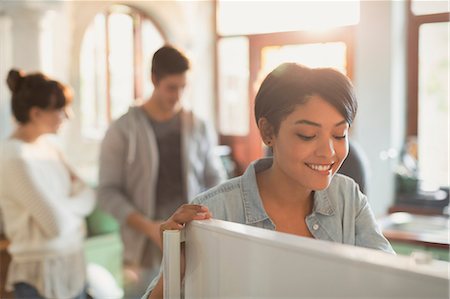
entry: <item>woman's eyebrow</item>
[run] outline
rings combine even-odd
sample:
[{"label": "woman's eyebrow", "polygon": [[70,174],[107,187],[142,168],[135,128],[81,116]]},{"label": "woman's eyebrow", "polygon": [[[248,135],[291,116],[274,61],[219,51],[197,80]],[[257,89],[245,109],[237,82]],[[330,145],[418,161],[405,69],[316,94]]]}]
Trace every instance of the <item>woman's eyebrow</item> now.
[{"label": "woman's eyebrow", "polygon": [[343,120],[341,121],[336,124],[335,123],[335,127],[336,127],[347,124],[347,121],[345,120]]},{"label": "woman's eyebrow", "polygon": [[[299,120],[298,120],[293,124],[301,124],[314,126],[318,127],[322,127],[322,125],[318,123],[309,120],[303,119]],[[346,120],[343,120],[334,125],[337,127],[343,125],[347,123]]]},{"label": "woman's eyebrow", "polygon": [[300,124],[310,125],[312,126],[321,127],[322,125],[318,123],[311,121],[303,119],[299,120],[298,120],[294,123],[295,125]]}]

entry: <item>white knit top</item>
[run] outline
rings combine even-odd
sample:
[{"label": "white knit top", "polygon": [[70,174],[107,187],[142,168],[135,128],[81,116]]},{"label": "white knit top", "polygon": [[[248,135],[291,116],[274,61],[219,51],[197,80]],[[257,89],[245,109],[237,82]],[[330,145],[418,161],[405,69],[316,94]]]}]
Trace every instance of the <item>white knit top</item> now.
[{"label": "white knit top", "polygon": [[25,282],[34,286],[43,297],[50,298],[72,298],[79,294],[83,289],[86,283],[86,277],[83,250],[83,242],[85,235],[85,226],[84,217],[92,211],[95,205],[95,193],[78,179],[73,176],[57,147],[43,135],[31,144],[15,139],[6,140],[0,144],[0,204],[3,214],[6,235],[10,242],[9,251],[12,256],[12,261],[8,270],[7,289],[12,290],[13,284],[19,282]]}]

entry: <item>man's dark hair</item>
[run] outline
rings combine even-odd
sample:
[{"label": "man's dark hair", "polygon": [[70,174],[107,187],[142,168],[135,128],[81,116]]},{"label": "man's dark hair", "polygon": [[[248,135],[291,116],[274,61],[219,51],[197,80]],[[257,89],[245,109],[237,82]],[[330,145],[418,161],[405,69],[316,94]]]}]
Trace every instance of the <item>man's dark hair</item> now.
[{"label": "man's dark hair", "polygon": [[156,51],[153,57],[151,71],[153,76],[158,80],[163,78],[168,75],[179,74],[186,72],[189,68],[189,61],[187,57],[181,52],[175,48],[169,45],[165,45]]}]

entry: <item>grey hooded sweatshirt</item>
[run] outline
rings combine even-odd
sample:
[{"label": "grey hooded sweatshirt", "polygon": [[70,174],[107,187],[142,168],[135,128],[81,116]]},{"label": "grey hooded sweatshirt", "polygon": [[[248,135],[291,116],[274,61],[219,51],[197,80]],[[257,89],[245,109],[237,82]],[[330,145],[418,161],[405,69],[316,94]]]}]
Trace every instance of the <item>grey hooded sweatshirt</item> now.
[{"label": "grey hooded sweatshirt", "polygon": [[[142,258],[147,238],[143,235],[126,224],[126,220],[130,213],[137,211],[150,219],[154,217],[156,194],[156,185],[158,177],[159,159],[158,148],[155,135],[147,116],[141,107],[131,107],[127,113],[110,125],[101,146],[99,173],[98,200],[101,208],[115,217],[121,225],[121,234],[124,245],[124,258],[126,262],[139,265]],[[183,182],[187,195],[187,203],[196,195],[216,185],[225,179],[225,172],[220,160],[213,152],[213,138],[204,122],[195,116],[192,112],[182,110],[181,115],[181,160],[183,164]]]}]

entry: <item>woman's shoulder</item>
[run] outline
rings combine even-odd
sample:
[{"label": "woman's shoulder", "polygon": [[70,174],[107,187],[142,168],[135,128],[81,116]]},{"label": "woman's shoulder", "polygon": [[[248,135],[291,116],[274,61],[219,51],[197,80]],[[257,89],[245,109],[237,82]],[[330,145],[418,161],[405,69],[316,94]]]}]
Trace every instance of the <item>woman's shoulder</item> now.
[{"label": "woman's shoulder", "polygon": [[3,140],[0,144],[0,150],[1,154],[0,156],[2,160],[17,159],[23,158],[25,155],[27,146],[26,143],[20,140],[16,139],[5,139],[7,140]]},{"label": "woman's shoulder", "polygon": [[355,180],[345,175],[338,173],[336,173],[333,178],[328,189],[331,190],[336,190],[345,191],[352,190],[356,188],[359,190],[359,186],[355,181]]},{"label": "woman's shoulder", "polygon": [[202,193],[201,193],[194,198],[193,203],[200,204],[205,204],[211,202],[226,200],[227,198],[232,197],[238,192],[240,193],[240,177],[236,177],[226,181],[214,187],[213,187]]},{"label": "woman's shoulder", "polygon": [[329,186],[325,191],[329,199],[337,206],[346,206],[359,205],[363,199],[364,201],[365,196],[360,190],[359,185],[351,178],[345,175],[340,174],[336,174],[333,178]]},{"label": "woman's shoulder", "polygon": [[56,140],[52,137],[43,135],[35,141],[31,143],[27,142],[17,139],[13,138],[5,140],[1,142],[0,147],[1,157],[3,161],[8,160],[26,160],[38,158],[59,156],[61,149]]},{"label": "woman's shoulder", "polygon": [[231,179],[208,190],[196,196],[192,202],[194,204],[199,204],[207,206],[212,213],[214,218],[224,220],[233,220],[237,218],[241,218],[243,211],[243,202],[241,194],[241,180],[239,176]]}]

